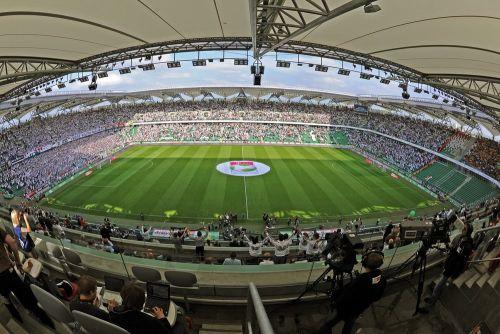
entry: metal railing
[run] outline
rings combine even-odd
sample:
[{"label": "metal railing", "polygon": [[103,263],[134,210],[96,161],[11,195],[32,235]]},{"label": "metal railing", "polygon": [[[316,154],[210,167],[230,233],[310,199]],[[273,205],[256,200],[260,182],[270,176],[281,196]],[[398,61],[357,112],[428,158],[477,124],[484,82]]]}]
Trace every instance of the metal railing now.
[{"label": "metal railing", "polygon": [[249,292],[247,302],[247,310],[246,323],[244,327],[244,333],[249,334],[275,334],[261,299],[258,291],[254,283],[250,281],[249,286]]}]

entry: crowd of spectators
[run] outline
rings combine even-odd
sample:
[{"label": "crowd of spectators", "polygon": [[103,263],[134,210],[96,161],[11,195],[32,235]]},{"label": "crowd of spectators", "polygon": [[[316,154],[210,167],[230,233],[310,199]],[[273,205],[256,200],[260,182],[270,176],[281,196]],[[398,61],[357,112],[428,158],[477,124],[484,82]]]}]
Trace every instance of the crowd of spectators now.
[{"label": "crowd of spectators", "polygon": [[500,143],[486,139],[478,138],[475,143],[468,155],[466,155],[464,159],[466,163],[480,169],[497,180],[500,179]]},{"label": "crowd of spectators", "polygon": [[80,139],[71,142],[40,154],[38,154],[27,160],[20,163],[14,164],[0,173],[0,188],[12,190],[18,188],[24,188],[25,194],[28,197],[30,194],[48,187],[64,178],[72,175],[81,169],[109,156],[124,145],[119,133],[115,130],[107,130],[98,134]]},{"label": "crowd of spectators", "polygon": [[[230,123],[183,123],[195,120],[218,120],[299,122],[353,126],[373,130],[411,142],[436,151],[442,148],[457,132],[443,125],[387,113],[373,112],[362,114],[344,106],[333,106],[298,103],[282,103],[259,101],[240,101],[210,100],[206,101],[185,101],[139,104],[125,104],[109,106],[95,110],[86,110],[61,114],[51,117],[35,117],[30,121],[7,129],[0,133],[0,188],[10,192],[23,188],[25,194],[36,193],[84,167],[106,157],[129,143],[139,142],[184,141],[246,142],[253,143],[273,142],[280,143],[336,143],[328,127],[288,124]],[[433,159],[431,155],[407,145],[377,135],[338,127],[336,131],[344,131],[353,145],[390,163],[407,173],[416,171]],[[478,139],[476,144],[464,160],[498,179],[499,144],[485,139]],[[158,122],[173,121],[181,123],[133,125],[134,122]]]}]

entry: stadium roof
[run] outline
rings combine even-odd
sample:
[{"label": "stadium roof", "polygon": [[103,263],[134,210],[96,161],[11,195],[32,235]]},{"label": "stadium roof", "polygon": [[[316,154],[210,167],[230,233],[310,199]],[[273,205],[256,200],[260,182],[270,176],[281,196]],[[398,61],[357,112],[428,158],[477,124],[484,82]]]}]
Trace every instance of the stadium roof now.
[{"label": "stadium roof", "polygon": [[409,80],[431,85],[454,97],[470,98],[467,106],[481,108],[498,119],[500,108],[500,44],[497,39],[500,28],[500,0],[475,1],[459,0],[380,0],[373,3],[381,7],[380,11],[368,14],[362,8],[374,0],[139,0],[85,0],[48,1],[28,0],[3,0],[0,5],[0,100],[22,96],[41,88],[43,83],[68,73],[102,70],[105,65],[134,58],[197,50],[248,50],[257,57],[271,50],[337,59],[380,69],[391,79],[402,81]]}]

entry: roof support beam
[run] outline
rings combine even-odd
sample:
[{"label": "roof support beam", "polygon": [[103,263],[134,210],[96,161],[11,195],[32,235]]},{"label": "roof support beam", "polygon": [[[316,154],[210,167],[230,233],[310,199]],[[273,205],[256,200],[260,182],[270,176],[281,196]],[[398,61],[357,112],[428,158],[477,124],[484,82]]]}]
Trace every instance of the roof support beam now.
[{"label": "roof support beam", "polygon": [[[352,0],[336,8],[330,10],[326,2],[310,0],[307,1],[308,7],[299,7],[296,1],[292,0],[290,5],[285,6],[285,1],[276,2],[271,0],[257,0],[257,20],[256,25],[257,37],[256,35],[258,52],[256,52],[257,58],[261,57],[265,54],[278,48],[295,38],[307,32],[328,21],[365,5],[369,4],[375,0]],[[259,47],[259,43],[268,43],[271,44],[261,51]],[[311,17],[317,17],[309,22],[305,19]]]}]

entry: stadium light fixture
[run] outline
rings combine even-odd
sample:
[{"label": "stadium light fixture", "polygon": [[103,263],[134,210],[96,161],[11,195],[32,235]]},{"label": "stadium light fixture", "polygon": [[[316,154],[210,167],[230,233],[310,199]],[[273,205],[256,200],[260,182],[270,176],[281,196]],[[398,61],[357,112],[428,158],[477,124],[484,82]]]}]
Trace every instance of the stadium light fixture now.
[{"label": "stadium light fixture", "polygon": [[34,94],[36,95],[34,96],[39,96],[42,94],[38,91],[37,90]]},{"label": "stadium light fixture", "polygon": [[385,84],[386,84],[386,85],[390,83],[390,80],[386,79],[387,78],[382,78],[380,81],[380,83]]},{"label": "stadium light fixture", "polygon": [[420,93],[418,94],[422,93],[422,89],[417,87],[414,89],[415,94],[416,93]]},{"label": "stadium light fixture", "polygon": [[179,68],[181,67],[181,63],[178,61],[170,61],[172,62],[167,62],[167,68]]},{"label": "stadium light fixture", "polygon": [[371,3],[364,5],[364,12],[369,14],[370,13],[375,13],[381,10],[381,7],[378,5]]},{"label": "stadium light fixture", "polygon": [[90,85],[89,83],[88,89],[91,91],[93,91],[97,89],[97,77],[98,77],[95,73],[92,77],[92,80]]},{"label": "stadium light fixture", "polygon": [[51,87],[47,87],[46,89],[45,87],[45,92],[48,93],[52,91],[52,88]]},{"label": "stadium light fixture", "polygon": [[326,73],[328,71],[328,67],[326,66],[320,65],[316,65],[315,70],[315,71],[324,72]]},{"label": "stadium light fixture", "polygon": [[372,74],[362,73],[360,73],[360,77],[361,79],[370,80],[373,76]]},{"label": "stadium light fixture", "polygon": [[131,72],[130,68],[121,68],[123,69],[119,69],[119,71],[120,75],[124,75],[130,73],[131,73]]},{"label": "stadium light fixture", "polygon": [[340,75],[349,76],[350,74],[350,70],[344,69],[342,68],[338,70],[338,74]]},{"label": "stadium light fixture", "polygon": [[276,67],[283,68],[290,68],[291,63],[287,61],[285,61],[277,60],[276,65]]},{"label": "stadium light fixture", "polygon": [[432,97],[432,98],[436,100],[440,97],[436,94],[433,94]]},{"label": "stadium light fixture", "polygon": [[57,86],[59,89],[62,89],[66,87],[67,86],[63,83],[58,83]]},{"label": "stadium light fixture", "polygon": [[206,60],[202,59],[204,60],[193,60],[192,63],[193,66],[206,66]]},{"label": "stadium light fixture", "polygon": [[443,102],[447,104],[449,101],[449,100],[445,98],[444,100],[443,98]]},{"label": "stadium light fixture", "polygon": [[148,64],[144,65],[138,65],[138,67],[142,69],[144,71],[155,70],[155,68],[154,64]]},{"label": "stadium light fixture", "polygon": [[76,79],[72,78],[74,79],[69,80],[69,83],[73,83],[76,82]]},{"label": "stadium light fixture", "polygon": [[83,82],[87,82],[89,80],[87,76],[84,76],[78,79],[78,80],[83,83]]},{"label": "stadium light fixture", "polygon": [[248,59],[242,58],[238,58],[234,59],[234,65],[240,66],[243,65],[248,65]]},{"label": "stadium light fixture", "polygon": [[103,78],[108,77],[108,76],[107,72],[100,72],[98,73],[97,74],[98,78]]}]

